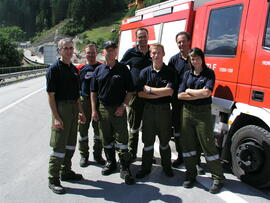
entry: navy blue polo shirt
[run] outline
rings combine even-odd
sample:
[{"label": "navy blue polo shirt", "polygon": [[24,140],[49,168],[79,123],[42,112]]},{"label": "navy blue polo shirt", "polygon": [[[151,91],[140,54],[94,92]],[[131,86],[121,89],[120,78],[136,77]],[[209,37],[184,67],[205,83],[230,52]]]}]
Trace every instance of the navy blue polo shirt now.
[{"label": "navy blue polo shirt", "polygon": [[[187,60],[183,58],[182,57],[180,53],[178,53],[170,58],[168,65],[170,67],[175,71],[175,78],[176,76],[175,82],[175,86],[178,87],[181,83],[183,79],[184,72],[190,69],[189,66],[188,60]],[[177,94],[178,90],[177,87],[174,92],[174,98],[177,98]]]},{"label": "navy blue polo shirt", "polygon": [[80,69],[80,95],[83,96],[90,96],[90,84],[93,77],[95,68],[100,65],[102,64],[98,62],[92,65],[88,64],[86,64]]},{"label": "navy blue polo shirt", "polygon": [[152,64],[152,60],[150,56],[150,51],[149,51],[145,54],[143,54],[140,50],[139,52],[138,46],[137,46],[127,50],[122,59],[120,62],[126,65],[129,65],[133,83],[135,88],[137,88],[138,83],[139,79],[140,71],[146,67],[151,65]]},{"label": "navy blue polo shirt", "polygon": [[46,92],[55,92],[55,100],[57,101],[70,100],[77,100],[79,97],[79,79],[78,72],[75,66],[71,63],[69,65],[64,63],[59,59],[56,62],[49,67],[46,76],[47,86],[46,90],[48,91]]},{"label": "navy blue polo shirt", "polygon": [[[185,72],[184,77],[183,75],[183,80],[180,86],[179,87],[178,93],[186,92],[184,91],[187,89],[201,89],[206,88],[211,90],[212,92],[214,87],[215,81],[215,74],[213,70],[205,66],[201,73],[198,76],[194,75],[193,70],[193,68]],[[211,104],[212,102],[212,97],[210,96],[211,97],[201,99],[193,100],[184,100],[184,103],[186,103],[194,105],[202,105]]]},{"label": "navy blue polo shirt", "polygon": [[[137,90],[138,92],[143,91],[144,85],[147,85],[153,87],[159,88],[166,87],[168,84],[170,88],[174,89],[175,85],[174,78],[174,74],[173,70],[169,68],[164,63],[163,66],[160,71],[158,71],[154,70],[152,66],[149,66],[142,70],[140,74],[138,89]],[[144,98],[145,101],[150,103],[153,104],[159,104],[170,103],[171,99],[171,96],[165,96],[167,97],[163,97],[155,99],[148,99]]]},{"label": "navy blue polo shirt", "polygon": [[90,88],[91,92],[96,92],[99,102],[106,106],[117,106],[121,105],[124,101],[127,92],[133,92],[134,90],[130,72],[126,66],[116,61],[116,63],[114,67],[110,69],[108,65],[104,64],[100,65],[95,69],[94,73],[94,77],[91,81],[91,85]]}]

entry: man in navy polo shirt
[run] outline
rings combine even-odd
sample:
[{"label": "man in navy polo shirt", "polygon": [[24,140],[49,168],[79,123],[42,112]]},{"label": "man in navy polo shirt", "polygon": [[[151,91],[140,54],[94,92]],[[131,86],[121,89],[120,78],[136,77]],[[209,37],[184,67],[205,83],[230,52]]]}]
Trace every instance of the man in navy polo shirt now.
[{"label": "man in navy polo shirt", "polygon": [[[97,67],[94,73],[94,77],[91,83],[91,94],[92,116],[93,120],[99,121],[100,128],[104,150],[107,161],[107,163],[102,170],[102,175],[110,175],[117,168],[115,156],[115,149],[118,153],[120,162],[120,177],[125,180],[125,184],[134,184],[135,181],[130,172],[129,166],[130,164],[130,155],[128,151],[128,138],[127,121],[126,108],[134,90],[130,72],[127,67],[116,60],[117,50],[116,52],[117,45],[111,41],[104,42],[103,54],[105,58],[105,63]],[[99,106],[95,105],[99,100]]]},{"label": "man in navy polo shirt", "polygon": [[142,140],[144,144],[142,155],[142,163],[141,168],[136,175],[136,178],[143,178],[151,172],[153,154],[154,152],[154,145],[156,134],[159,137],[160,145],[161,164],[166,175],[170,177],[174,176],[171,166],[171,150],[169,144],[171,136],[171,114],[170,107],[171,97],[175,88],[174,83],[175,77],[173,71],[166,66],[163,62],[163,58],[165,54],[164,47],[160,44],[153,44],[150,48],[150,54],[153,61],[152,65],[142,70],[140,74],[140,79],[138,89],[138,93],[139,97],[144,98],[145,102],[144,110],[143,115],[142,136]]},{"label": "man in navy polo shirt", "polygon": [[[140,71],[151,64],[151,59],[149,50],[148,39],[148,30],[145,28],[140,28],[135,31],[136,37],[137,46],[132,48],[128,49],[120,62],[126,65],[129,65],[133,83],[136,89],[138,84]],[[132,156],[132,160],[135,160],[137,156],[138,141],[139,133],[139,129],[141,124],[144,105],[143,99],[139,98],[137,94],[134,94],[129,104],[130,107],[128,113],[128,119],[130,128],[129,137],[129,150]]]},{"label": "man in navy polo shirt", "polygon": [[71,159],[75,151],[77,139],[77,135],[78,115],[81,123],[85,123],[85,117],[79,99],[79,79],[77,69],[71,62],[74,51],[73,43],[71,39],[61,39],[58,44],[58,48],[60,57],[54,64],[50,66],[46,75],[47,83],[47,89],[49,103],[52,114],[52,121],[50,145],[52,148],[52,153],[49,160],[49,187],[54,193],[61,194],[65,193],[64,188],[60,185],[59,174],[62,181],[82,180],[82,174],[77,174],[71,170]]},{"label": "man in navy polo shirt", "polygon": [[[176,38],[176,43],[179,49],[179,53],[176,54],[170,58],[168,65],[170,67],[172,67],[176,74],[176,87],[180,87],[178,86],[180,85],[182,81],[183,75],[185,71],[189,69],[188,56],[188,51],[190,50],[191,40],[191,35],[187,32],[182,31],[177,34],[175,40]],[[174,136],[176,149],[178,153],[178,157],[172,164],[173,167],[177,167],[181,165],[183,162],[182,152],[180,142],[180,119],[182,112],[182,100],[178,100],[177,96],[178,90],[177,88],[176,88],[174,92],[172,99],[172,114],[173,134]]]},{"label": "man in navy polo shirt", "polygon": [[[80,134],[79,143],[79,150],[81,155],[80,164],[81,167],[85,167],[88,165],[89,153],[89,143],[88,132],[90,125],[91,119],[91,115],[90,92],[90,83],[93,77],[93,72],[97,66],[102,64],[96,60],[97,54],[97,48],[95,44],[88,44],[85,48],[86,60],[87,58],[87,63],[80,65],[80,93],[81,97],[80,98],[81,102],[86,118],[86,124],[79,124],[79,130]],[[92,125],[94,133],[93,156],[95,161],[101,165],[105,165],[105,161],[102,157],[102,145],[99,133],[98,123],[93,120]]]}]

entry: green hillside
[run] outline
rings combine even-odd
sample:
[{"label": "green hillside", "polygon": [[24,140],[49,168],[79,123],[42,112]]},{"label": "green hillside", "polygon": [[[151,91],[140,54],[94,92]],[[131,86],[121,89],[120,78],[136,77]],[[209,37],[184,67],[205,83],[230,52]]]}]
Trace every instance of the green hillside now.
[{"label": "green hillside", "polygon": [[[96,43],[100,50],[102,43],[106,40],[112,40],[117,41],[118,39],[119,28],[121,24],[122,19],[128,17],[133,16],[135,12],[136,7],[134,7],[130,9],[124,9],[126,10],[121,9],[117,12],[108,13],[108,14],[99,20],[92,24],[90,24],[88,29],[76,35],[78,37],[76,41],[76,48],[81,51],[85,45],[89,43]],[[33,45],[37,45],[51,41],[55,38],[55,34],[59,35],[69,33],[67,32],[71,30],[77,29],[81,29],[79,24],[74,25],[73,19],[65,19],[65,20],[56,25],[50,29],[39,33],[33,38]],[[157,3],[165,1],[163,0],[145,0],[145,6],[150,6]],[[70,33],[74,33],[73,31]]]}]

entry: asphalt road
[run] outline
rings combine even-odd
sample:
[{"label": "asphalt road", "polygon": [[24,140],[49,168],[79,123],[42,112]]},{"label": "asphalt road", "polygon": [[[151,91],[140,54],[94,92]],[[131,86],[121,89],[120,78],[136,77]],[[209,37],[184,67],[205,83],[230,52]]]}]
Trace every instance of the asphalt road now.
[{"label": "asphalt road", "polygon": [[[192,189],[186,189],[181,186],[184,179],[184,167],[174,170],[175,176],[172,178],[167,178],[158,164],[154,164],[151,175],[141,180],[137,180],[137,184],[129,186],[124,184],[117,173],[107,176],[101,176],[101,167],[92,162],[87,168],[80,168],[78,163],[80,158],[77,150],[73,159],[73,169],[77,172],[82,173],[84,177],[84,181],[71,183],[65,182],[61,184],[67,188],[67,194],[63,195],[57,195],[51,192],[48,188],[47,175],[48,159],[50,151],[49,142],[51,115],[48,104],[45,89],[45,78],[41,77],[0,88],[0,120],[1,118],[0,128],[0,202],[7,203],[26,202],[30,203],[38,202],[42,203],[59,202],[111,202],[132,203],[161,202],[179,203],[183,202],[188,203],[194,202],[198,203],[203,202],[219,203],[224,202],[243,203],[247,202],[254,203],[262,203],[270,202],[270,195],[243,183],[230,174],[225,174],[227,179],[224,188],[220,194],[216,195],[210,194],[207,190],[211,183],[208,172],[205,176],[199,176],[197,185]],[[141,162],[139,158],[131,167],[133,174],[137,171]],[[158,143],[155,146],[155,156],[159,164]],[[172,142],[171,144],[173,153],[171,157],[176,158],[175,150]],[[90,129],[90,135],[92,136],[92,129]],[[141,143],[139,151],[141,151],[142,144]],[[91,155],[90,160],[94,160]]]}]

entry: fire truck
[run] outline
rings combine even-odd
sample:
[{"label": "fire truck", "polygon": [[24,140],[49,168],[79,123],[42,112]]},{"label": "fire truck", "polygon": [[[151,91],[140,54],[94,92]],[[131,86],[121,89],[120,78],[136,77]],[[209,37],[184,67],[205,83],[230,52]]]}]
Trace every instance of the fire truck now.
[{"label": "fire truck", "polygon": [[164,60],[166,64],[171,57],[179,51],[175,41],[176,34],[181,31],[187,31],[192,33],[192,47],[199,47],[204,51],[207,65],[215,71],[216,81],[212,97],[213,98],[212,111],[214,121],[214,132],[217,146],[220,151],[222,160],[230,166],[233,172],[240,180],[259,188],[269,186],[270,180],[270,13],[270,0],[207,0],[203,2],[199,0],[169,0],[152,6],[137,10],[135,16],[122,20],[119,45],[119,61],[127,49],[136,45],[135,30],[140,27],[146,27],[149,32],[149,44],[160,43],[164,45],[165,55]]}]

